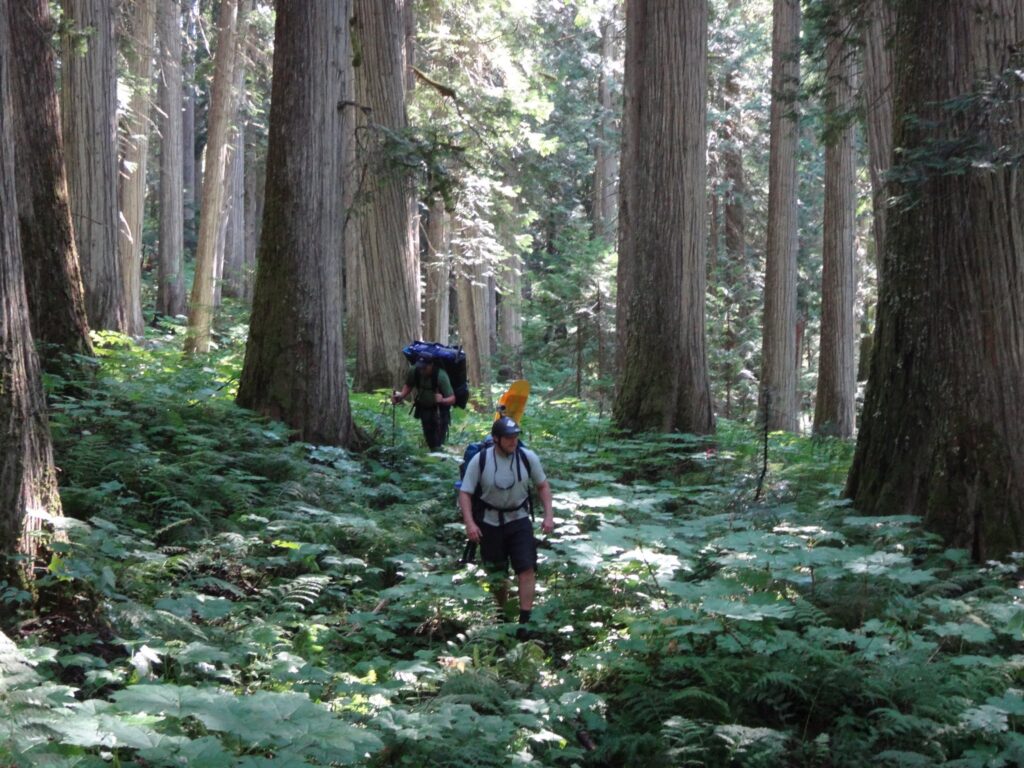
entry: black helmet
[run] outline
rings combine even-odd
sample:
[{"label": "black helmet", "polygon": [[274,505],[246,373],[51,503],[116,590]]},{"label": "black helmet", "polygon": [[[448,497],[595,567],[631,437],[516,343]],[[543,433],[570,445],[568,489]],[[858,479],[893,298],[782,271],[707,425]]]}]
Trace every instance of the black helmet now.
[{"label": "black helmet", "polygon": [[519,435],[521,430],[517,423],[511,417],[502,417],[493,422],[491,433],[495,438]]}]

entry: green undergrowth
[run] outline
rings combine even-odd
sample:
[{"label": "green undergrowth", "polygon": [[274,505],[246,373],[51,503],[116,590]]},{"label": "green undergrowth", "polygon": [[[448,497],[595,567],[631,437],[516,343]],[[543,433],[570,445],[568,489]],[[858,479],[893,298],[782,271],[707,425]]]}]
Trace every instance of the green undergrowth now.
[{"label": "green undergrowth", "polygon": [[495,607],[482,572],[460,563],[464,543],[452,490],[462,446],[487,432],[489,414],[456,411],[449,448],[429,455],[407,410],[391,408],[383,393],[351,396],[355,420],[371,445],[359,454],[289,441],[287,431],[232,404],[240,361],[237,337],[202,362],[182,362],[173,335],[136,346],[106,339],[90,376],[48,382],[68,541],[54,541],[35,607],[24,593],[0,585],[0,766],[311,766],[1009,766],[1023,763],[1021,561],[974,566],[963,551],[945,550],[909,516],[859,517],[840,496],[851,451],[847,443],[772,435],[763,498],[755,503],[762,447],[755,432],[725,421],[713,441],[685,436],[622,437],[578,400],[547,400],[537,385],[524,422],[526,442],[541,455],[555,491],[557,531],[542,540],[539,591],[531,639],[522,643]]}]

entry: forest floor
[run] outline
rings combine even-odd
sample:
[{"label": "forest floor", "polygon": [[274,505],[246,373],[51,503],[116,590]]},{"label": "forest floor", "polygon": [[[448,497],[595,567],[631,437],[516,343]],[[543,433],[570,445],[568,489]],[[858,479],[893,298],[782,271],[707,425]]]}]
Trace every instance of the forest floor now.
[{"label": "forest floor", "polygon": [[68,542],[56,544],[34,609],[27,595],[0,584],[0,763],[21,766],[223,766],[340,765],[397,766],[992,766],[1024,764],[1022,561],[973,565],[963,551],[945,549],[910,516],[859,517],[840,495],[852,448],[846,443],[771,434],[764,495],[755,502],[763,443],[756,431],[723,420],[713,441],[683,435],[624,437],[579,400],[547,400],[538,384],[524,420],[525,440],[541,457],[555,491],[556,533],[543,538],[532,638],[516,640],[516,623],[501,620],[480,569],[460,562],[465,540],[453,487],[463,446],[487,433],[491,412],[457,411],[447,450],[429,455],[421,445],[417,422],[386,404],[385,393],[352,396],[354,416],[372,444],[362,453],[292,442],[284,429],[233,406],[242,345],[228,338],[213,358],[184,366],[171,337],[142,347],[113,343],[101,347],[96,371],[76,381],[48,380]]}]

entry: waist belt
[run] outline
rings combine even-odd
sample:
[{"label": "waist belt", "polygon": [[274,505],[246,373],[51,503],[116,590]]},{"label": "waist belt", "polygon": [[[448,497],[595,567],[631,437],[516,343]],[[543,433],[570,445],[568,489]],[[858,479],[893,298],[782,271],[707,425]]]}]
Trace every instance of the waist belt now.
[{"label": "waist belt", "polygon": [[499,527],[505,525],[504,515],[509,512],[513,512],[523,508],[529,506],[532,515],[532,500],[529,493],[518,505],[511,507],[497,507],[487,503],[481,499],[481,521],[486,510],[490,509],[498,512],[499,522]]}]

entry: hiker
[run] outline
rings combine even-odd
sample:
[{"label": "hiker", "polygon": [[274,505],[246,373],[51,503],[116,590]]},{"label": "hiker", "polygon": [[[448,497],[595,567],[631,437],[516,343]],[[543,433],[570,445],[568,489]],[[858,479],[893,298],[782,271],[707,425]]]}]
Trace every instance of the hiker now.
[{"label": "hiker", "polygon": [[[485,567],[504,578],[510,562],[517,577],[520,627],[516,635],[525,640],[534,600],[537,552],[531,517],[529,486],[532,479],[543,507],[542,531],[548,535],[554,528],[551,489],[539,459],[535,453],[519,445],[520,428],[512,418],[500,417],[492,425],[493,446],[482,449],[466,466],[459,493],[459,503],[469,540],[479,544]],[[494,593],[502,609],[507,599],[508,584],[504,584]]]},{"label": "hiker", "polygon": [[411,366],[402,390],[392,394],[392,403],[400,404],[415,388],[414,417],[420,420],[424,437],[430,450],[435,451],[441,448],[447,437],[450,420],[450,407],[455,404],[456,399],[449,376],[435,361],[433,356],[428,353],[421,353],[415,364]]}]

